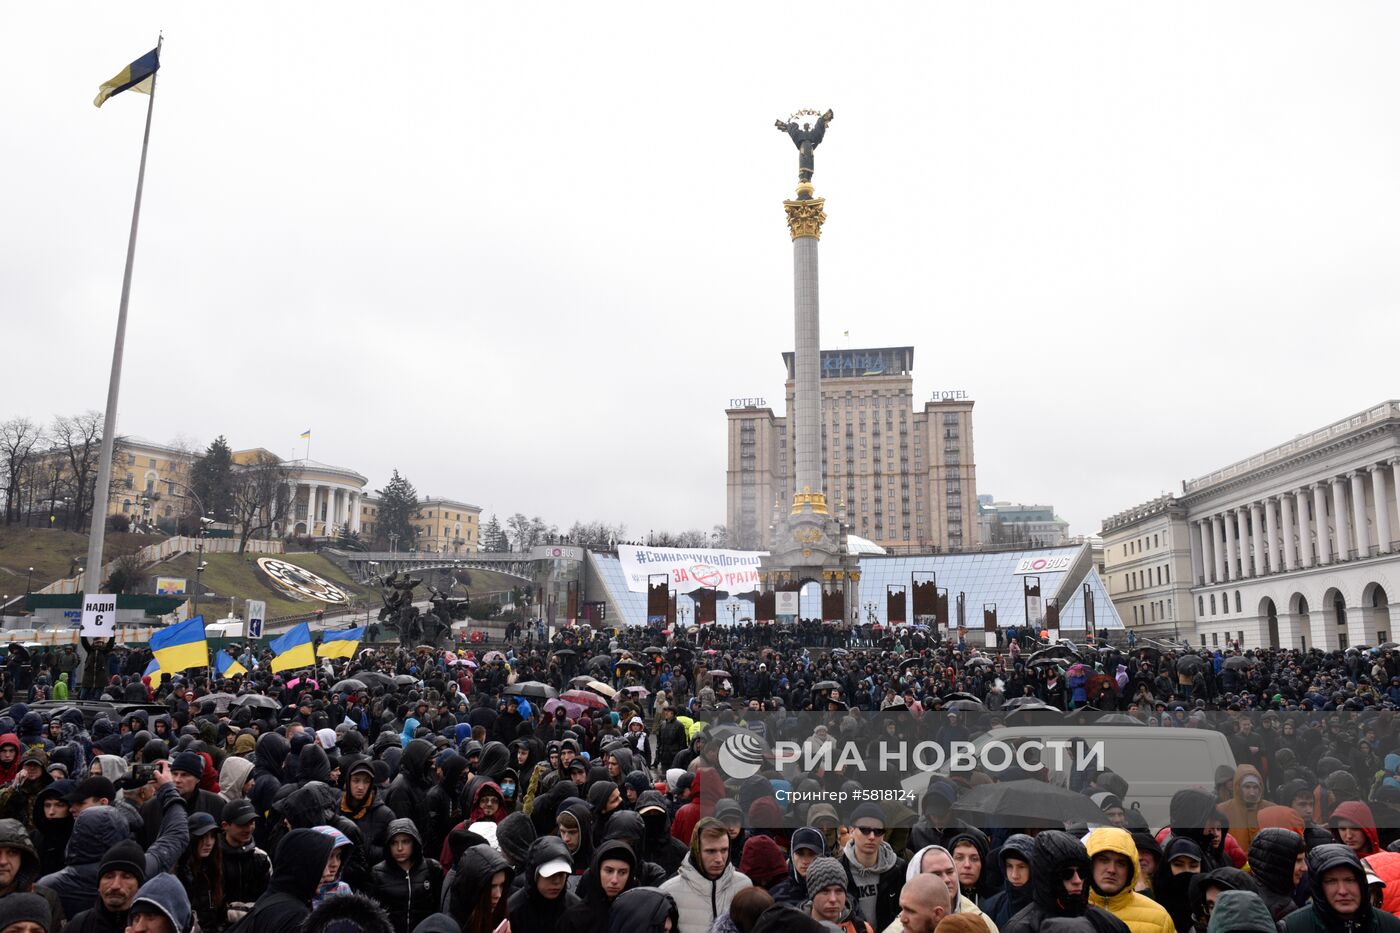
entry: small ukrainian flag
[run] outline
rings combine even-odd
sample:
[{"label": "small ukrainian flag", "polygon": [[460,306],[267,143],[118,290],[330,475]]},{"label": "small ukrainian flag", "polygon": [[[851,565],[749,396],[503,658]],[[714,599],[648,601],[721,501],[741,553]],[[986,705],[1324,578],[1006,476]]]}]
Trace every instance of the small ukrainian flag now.
[{"label": "small ukrainian flag", "polygon": [[208,663],[208,650],[202,614],[162,630],[151,636],[149,643],[159,670],[163,672],[176,673],[192,667],[205,667]]},{"label": "small ukrainian flag", "polygon": [[310,439],[312,431],[309,428],[307,431],[303,432],[300,436],[301,439]]},{"label": "small ukrainian flag", "polygon": [[159,67],[159,46],[130,64],[115,76],[102,84],[93,104],[100,108],[104,102],[113,96],[127,90],[132,90],[149,95],[153,89],[155,75]]},{"label": "small ukrainian flag", "polygon": [[217,673],[220,677],[228,679],[238,675],[244,675],[248,673],[247,669],[232,656],[225,651],[221,651],[217,653],[215,664]]},{"label": "small ukrainian flag", "polygon": [[365,631],[364,625],[345,630],[328,631],[323,634],[322,641],[317,652],[318,656],[322,658],[352,658],[357,650]]},{"label": "small ukrainian flag", "polygon": [[288,670],[315,666],[315,652],[308,623],[302,622],[277,639],[271,642],[269,646],[275,654],[270,665],[272,672],[277,673]]}]

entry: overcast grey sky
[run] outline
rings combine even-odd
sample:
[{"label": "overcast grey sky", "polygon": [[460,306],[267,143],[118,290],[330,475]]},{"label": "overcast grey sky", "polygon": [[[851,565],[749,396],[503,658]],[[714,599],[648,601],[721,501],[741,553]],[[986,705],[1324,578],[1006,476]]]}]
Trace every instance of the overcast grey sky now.
[{"label": "overcast grey sky", "polygon": [[5,364],[0,417],[102,409],[146,98],[127,93],[94,110],[96,86],[165,35],[128,338],[119,429],[165,442],[178,435],[300,454],[300,432],[313,429],[312,457],[359,469],[378,487],[396,466],[424,493],[467,499],[491,511],[625,522],[631,531],[706,526],[724,520],[725,402],[735,396],[783,397],[780,353],[792,344],[791,246],[780,205],[795,183],[796,151],[771,125],[798,108],[835,109],[836,119],[818,153],[815,185],[828,204],[821,259],[823,346],[914,344],[916,394],[963,387],[974,395],[979,493],[1054,504],[1076,533],[1097,531],[1102,518],[1227,463],[1394,395],[1400,209],[1400,6],[1380,2],[1036,3],[394,4],[83,5],[7,4],[0,24],[9,91],[0,98],[0,159],[7,180],[0,237],[0,301]]}]

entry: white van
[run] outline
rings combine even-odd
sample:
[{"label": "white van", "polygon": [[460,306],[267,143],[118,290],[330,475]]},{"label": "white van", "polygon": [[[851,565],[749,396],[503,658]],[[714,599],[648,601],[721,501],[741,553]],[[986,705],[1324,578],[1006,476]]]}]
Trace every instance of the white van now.
[{"label": "white van", "polygon": [[[977,750],[995,740],[1015,746],[1022,742],[1079,741],[1103,750],[1103,767],[1121,776],[1129,785],[1125,806],[1137,804],[1154,831],[1168,824],[1171,797],[1179,790],[1195,786],[1212,792],[1216,768],[1224,764],[1233,770],[1236,764],[1231,747],[1223,733],[1205,729],[1112,725],[1024,726],[994,728],[971,739]],[[1069,751],[1064,770],[1057,769],[1055,759],[1046,760],[1052,782],[1068,787],[1075,754]],[[921,796],[930,775],[916,774],[903,781],[904,788]]]}]

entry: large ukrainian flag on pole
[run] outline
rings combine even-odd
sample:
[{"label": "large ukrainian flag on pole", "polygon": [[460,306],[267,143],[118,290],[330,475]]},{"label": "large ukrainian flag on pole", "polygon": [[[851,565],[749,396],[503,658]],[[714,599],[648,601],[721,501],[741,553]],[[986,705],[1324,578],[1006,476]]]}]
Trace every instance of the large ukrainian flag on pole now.
[{"label": "large ukrainian flag on pole", "polygon": [[366,629],[362,626],[345,630],[324,632],[317,654],[320,658],[352,658],[357,650]]},{"label": "large ukrainian flag on pole", "polygon": [[159,67],[159,46],[130,64],[115,76],[102,84],[93,104],[100,108],[104,102],[113,96],[127,90],[148,94],[152,92],[154,82],[153,78]]},{"label": "large ukrainian flag on pole", "polygon": [[270,667],[273,673],[307,667],[313,667],[315,663],[315,654],[308,622],[302,622],[268,645],[275,652]]},{"label": "large ukrainian flag on pole", "polygon": [[173,674],[194,667],[208,667],[209,657],[203,617],[202,615],[166,628],[152,635],[149,643],[160,672]]}]

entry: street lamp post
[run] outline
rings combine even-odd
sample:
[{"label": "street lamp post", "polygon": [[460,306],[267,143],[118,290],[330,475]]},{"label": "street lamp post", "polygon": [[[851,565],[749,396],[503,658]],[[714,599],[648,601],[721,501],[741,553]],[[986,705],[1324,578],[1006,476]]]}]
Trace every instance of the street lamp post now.
[{"label": "street lamp post", "polygon": [[202,535],[197,541],[197,559],[195,567],[195,584],[193,594],[193,607],[192,616],[197,616],[199,612],[200,578],[202,572],[206,565],[202,558],[203,552],[203,542]]},{"label": "street lamp post", "polygon": [[728,607],[731,618],[731,625],[735,624],[738,610],[737,604],[731,602]]},{"label": "street lamp post", "polygon": [[398,533],[391,533],[387,536],[391,547],[391,553],[396,553],[396,546],[400,536]]},{"label": "street lamp post", "polygon": [[32,593],[32,576],[34,569],[33,567],[29,567],[27,572],[26,589],[26,594]]}]

